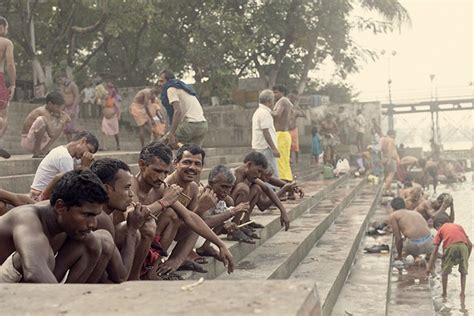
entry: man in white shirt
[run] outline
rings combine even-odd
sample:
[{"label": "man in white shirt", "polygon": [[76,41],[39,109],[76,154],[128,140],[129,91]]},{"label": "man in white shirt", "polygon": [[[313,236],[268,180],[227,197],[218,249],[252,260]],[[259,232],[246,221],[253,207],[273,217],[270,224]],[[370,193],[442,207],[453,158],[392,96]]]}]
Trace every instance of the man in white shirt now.
[{"label": "man in white shirt", "polygon": [[276,162],[276,158],[280,158],[280,154],[276,146],[276,130],[271,112],[274,105],[274,94],[272,90],[267,89],[262,91],[259,96],[259,106],[252,118],[252,149],[263,154],[274,171],[274,176],[278,179],[278,170]]},{"label": "man in white shirt", "polygon": [[95,87],[93,87],[91,82],[90,81],[86,81],[84,89],[81,92],[81,98],[82,104],[80,114],[82,118],[86,118],[93,117],[93,109],[95,101]]},{"label": "man in white shirt", "polygon": [[162,88],[160,97],[163,105],[167,111],[170,122],[170,130],[168,136],[169,144],[172,148],[178,143],[192,143],[201,146],[208,130],[208,123],[204,116],[202,107],[192,87],[180,80],[177,80],[172,72],[168,70],[162,70],[159,77],[158,86]]},{"label": "man in white shirt", "polygon": [[361,152],[365,149],[364,144],[364,137],[365,133],[366,121],[363,115],[362,116],[362,112],[359,108],[359,110],[357,110],[357,116],[355,121],[356,125],[357,137],[357,143],[358,151]]},{"label": "man in white shirt", "polygon": [[74,169],[74,159],[81,160],[81,168],[88,168],[92,163],[94,159],[93,154],[98,151],[99,144],[97,139],[91,132],[81,132],[74,136],[72,141],[65,145],[57,147],[50,151],[46,157],[41,162],[37,169],[31,188],[30,195],[33,200],[41,200],[48,197],[43,197],[42,194],[48,185],[57,175],[65,173]]}]

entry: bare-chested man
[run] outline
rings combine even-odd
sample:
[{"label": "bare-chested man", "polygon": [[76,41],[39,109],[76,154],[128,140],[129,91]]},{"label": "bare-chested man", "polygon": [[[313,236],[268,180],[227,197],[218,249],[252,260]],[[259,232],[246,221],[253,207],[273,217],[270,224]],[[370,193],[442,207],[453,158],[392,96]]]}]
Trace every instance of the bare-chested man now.
[{"label": "bare-chested man", "polygon": [[[163,144],[154,142],[145,146],[141,151],[138,163],[140,170],[137,176],[132,179],[132,190],[135,194],[134,198],[144,205],[149,207],[153,215],[158,217],[158,226],[160,226],[162,221],[168,222],[167,226],[164,230],[163,235],[167,234],[176,235],[177,244],[168,260],[158,266],[156,272],[162,275],[176,271],[182,264],[186,258],[190,251],[181,251],[180,248],[185,248],[190,247],[188,243],[179,241],[185,241],[194,232],[209,240],[219,248],[220,256],[227,267],[229,273],[233,271],[233,258],[226,246],[214,233],[198,215],[184,207],[178,200],[183,189],[176,185],[167,186],[164,181],[170,171],[172,160],[172,153],[170,148]],[[175,230],[179,227],[181,219],[185,225],[181,231],[176,234]],[[158,239],[163,238],[167,238],[164,236],[158,236]],[[186,253],[185,255],[176,255]]]},{"label": "bare-chested man", "polygon": [[[280,200],[269,186],[268,186],[259,178],[268,167],[268,163],[264,155],[258,152],[250,152],[244,159],[244,164],[236,168],[235,171],[236,181],[231,193],[231,196],[236,204],[248,202],[249,204],[249,212],[244,217],[245,222],[250,219],[250,213],[259,200],[262,194],[267,195],[270,200],[279,208],[281,214],[280,219],[281,226],[288,230],[290,225],[287,212]],[[234,233],[228,234],[228,239],[253,243],[249,240],[243,237],[239,232],[241,230],[238,230]],[[237,224],[241,223],[242,214],[237,214],[232,221]],[[263,226],[257,223],[253,222],[247,226],[253,228],[263,228]]]},{"label": "bare-chested man", "polygon": [[395,239],[395,243],[397,251],[397,256],[394,260],[402,260],[402,254],[411,255],[414,257],[424,254],[429,255],[433,249],[433,239],[426,221],[420,213],[405,209],[405,204],[403,199],[399,197],[396,197],[392,200],[391,205],[393,212],[390,216],[389,220]]},{"label": "bare-chested man", "polygon": [[390,130],[387,132],[387,136],[383,136],[380,141],[381,147],[382,158],[382,162],[384,166],[385,175],[384,190],[384,194],[393,195],[391,188],[391,184],[394,178],[395,174],[397,170],[397,165],[399,161],[397,150],[395,144],[395,140],[396,134],[394,130]]},{"label": "bare-chested man", "polygon": [[[15,92],[16,76],[16,71],[13,52],[14,48],[13,42],[5,37],[8,32],[8,23],[6,19],[0,16],[0,138],[3,136],[7,128],[8,122],[8,108],[9,102],[13,97]],[[10,154],[4,149],[0,148],[0,156],[6,159],[10,158]],[[5,64],[10,80],[10,85],[7,89],[4,74],[5,70]]]},{"label": "bare-chested man", "polygon": [[136,123],[139,129],[139,135],[142,148],[145,146],[145,125],[149,124],[150,129],[157,124],[154,119],[155,114],[152,108],[156,98],[159,95],[160,87],[156,84],[152,88],[148,88],[140,90],[135,96],[132,103],[129,107],[129,113],[133,116]]},{"label": "bare-chested man", "polygon": [[[454,222],[455,215],[454,210],[454,206],[453,199],[451,195],[447,193],[441,193],[433,202],[427,199],[423,199],[417,206],[414,210],[418,212],[427,220],[434,219],[438,217],[443,217],[447,218],[450,222]],[[450,214],[449,215],[445,212],[449,206],[450,210]]]},{"label": "bare-chested man", "polygon": [[325,164],[335,164],[334,158],[335,156],[335,147],[337,144],[337,140],[336,136],[338,133],[338,127],[334,120],[334,117],[332,113],[328,112],[325,117],[321,122],[320,126],[321,144],[322,145],[324,154],[323,159]]},{"label": "bare-chested man", "polygon": [[102,274],[112,254],[113,246],[112,236],[106,231],[102,230],[92,232],[96,227],[96,217],[102,210],[103,204],[107,202],[107,194],[101,181],[91,171],[70,171],[60,179],[56,186],[49,202],[43,202],[32,205],[27,205],[16,208],[0,218],[0,277],[0,283],[6,282],[56,283],[67,278],[66,282],[97,282],[92,276]]},{"label": "bare-chested man", "polygon": [[[243,212],[248,212],[249,202],[241,203],[234,207],[234,200],[229,196],[236,180],[232,171],[227,167],[223,165],[217,165],[210,171],[208,179],[208,184],[200,195],[196,212],[202,214],[204,220],[209,227],[214,228],[214,232],[217,234],[224,232],[232,232],[237,229],[237,225],[232,222],[226,222],[237,214]],[[196,250],[197,254],[201,256],[210,256],[220,260],[218,252],[210,245],[209,241],[206,241],[203,246]]]},{"label": "bare-chested man", "polygon": [[68,78],[67,74],[63,74],[60,79],[60,90],[62,95],[64,99],[64,110],[70,118],[70,122],[65,125],[64,131],[67,141],[71,141],[73,134],[78,132],[77,126],[76,126],[79,113],[80,93],[79,89],[75,82]]},{"label": "bare-chested man", "polygon": [[306,116],[302,109],[296,104],[298,99],[297,93],[288,94],[288,98],[293,105],[289,118],[289,124],[288,126],[291,137],[291,152],[293,156],[292,160],[297,164],[299,159],[299,153],[300,149],[299,142],[299,132],[297,126],[297,118],[306,118]]},{"label": "bare-chested man", "polygon": [[418,166],[418,160],[416,157],[412,156],[403,156],[400,160],[399,164],[398,165],[397,172],[398,180],[402,182],[403,183],[408,175],[412,168]]},{"label": "bare-chested man", "polygon": [[289,182],[294,181],[290,164],[291,144],[291,136],[289,132],[289,118],[293,105],[286,96],[287,92],[287,88],[281,85],[277,85],[273,87],[273,90],[276,102],[272,114],[274,120],[274,124],[276,131],[277,145],[280,156],[277,160],[278,175],[281,179]]},{"label": "bare-chested man", "polygon": [[56,92],[51,92],[46,97],[46,105],[37,108],[30,112],[26,118],[23,124],[21,145],[23,149],[33,154],[33,158],[43,158],[48,153],[51,146],[61,134],[66,124],[70,119],[66,113],[61,110],[64,103],[62,95]]},{"label": "bare-chested man", "polygon": [[430,179],[428,178],[431,178],[433,185],[434,193],[436,193],[436,191],[438,180],[438,167],[437,162],[431,159],[433,158],[428,158],[428,160],[422,159],[419,160],[419,166],[424,169],[423,170],[422,181],[423,188],[425,188],[429,189]]},{"label": "bare-chested man", "polygon": [[132,206],[133,208],[127,215],[126,220],[118,223],[114,223],[114,213],[118,213],[119,216],[126,212],[132,203],[133,193],[131,189],[132,181],[132,176],[128,165],[121,160],[109,158],[106,158],[95,161],[89,169],[97,175],[104,184],[109,200],[103,207],[103,211],[97,218],[97,228],[109,231],[114,238],[116,246],[110,262],[107,268],[107,274],[108,280],[115,282],[122,282],[128,280],[138,280],[140,275],[140,271],[148,251],[146,249],[139,253],[141,237],[140,230],[148,220],[152,222],[148,225],[154,226],[154,219],[149,216],[149,210],[137,203]]}]

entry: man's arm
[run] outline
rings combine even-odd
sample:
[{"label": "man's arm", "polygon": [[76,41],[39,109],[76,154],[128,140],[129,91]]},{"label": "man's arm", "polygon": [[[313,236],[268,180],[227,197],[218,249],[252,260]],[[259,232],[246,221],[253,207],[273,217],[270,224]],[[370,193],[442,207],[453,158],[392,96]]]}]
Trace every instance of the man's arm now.
[{"label": "man's arm", "polygon": [[20,256],[23,278],[24,281],[30,283],[59,283],[53,273],[54,265],[54,256],[49,242],[37,217],[30,215],[23,215],[19,221],[13,229],[13,238],[16,250]]},{"label": "man's arm", "polygon": [[10,80],[9,92],[10,96],[10,100],[13,98],[15,90],[16,84],[16,69],[14,60],[14,56],[13,52],[14,48],[12,41],[8,41],[6,49],[6,58],[7,70]]},{"label": "man's arm", "polygon": [[265,139],[272,151],[275,158],[279,158],[280,156],[280,154],[275,144],[274,144],[269,131],[268,129],[262,129],[263,135]]},{"label": "man's arm", "polygon": [[395,243],[397,251],[397,257],[394,259],[397,260],[403,259],[402,258],[403,242],[397,219],[394,213],[390,217],[390,226],[391,224],[393,234],[395,238]]},{"label": "man's arm", "polygon": [[150,110],[149,107],[149,106],[151,103],[150,96],[149,98],[149,93],[145,92],[144,93],[144,104],[143,102],[145,109],[146,113],[150,119],[151,124],[154,125],[155,123],[153,119],[153,115]]},{"label": "man's arm", "polygon": [[288,216],[285,208],[282,204],[280,200],[272,189],[267,186],[263,181],[257,178],[254,183],[260,186],[261,189],[278,208],[280,211],[281,215],[280,217],[281,225],[284,226],[286,231],[288,230],[290,226]]},{"label": "man's arm", "polygon": [[174,137],[179,124],[183,121],[184,117],[181,105],[179,101],[175,101],[170,105],[172,105],[174,112],[170,130],[170,134]]}]

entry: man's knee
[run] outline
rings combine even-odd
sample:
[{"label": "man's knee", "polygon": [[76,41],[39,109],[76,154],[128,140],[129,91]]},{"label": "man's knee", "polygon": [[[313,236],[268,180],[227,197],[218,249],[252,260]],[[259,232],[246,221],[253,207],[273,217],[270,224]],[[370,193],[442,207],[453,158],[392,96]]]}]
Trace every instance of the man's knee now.
[{"label": "man's knee", "polygon": [[250,187],[245,183],[241,183],[238,183],[233,190],[232,195],[232,199],[233,197],[234,201],[240,196],[242,200],[243,199],[248,199],[248,198],[250,191]]},{"label": "man's knee", "polygon": [[141,236],[141,238],[151,240],[155,237],[156,233],[157,225],[154,219],[152,218],[150,218],[143,224],[139,231]]}]

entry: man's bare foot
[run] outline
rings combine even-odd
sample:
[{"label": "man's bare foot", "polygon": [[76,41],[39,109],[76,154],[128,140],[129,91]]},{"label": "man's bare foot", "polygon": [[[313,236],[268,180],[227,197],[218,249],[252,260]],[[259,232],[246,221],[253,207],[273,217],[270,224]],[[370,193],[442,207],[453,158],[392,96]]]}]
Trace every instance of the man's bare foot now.
[{"label": "man's bare foot", "polygon": [[219,261],[223,261],[222,260],[220,257],[219,252],[209,245],[210,246],[204,246],[200,248],[196,249],[196,253],[200,256],[212,257]]}]

